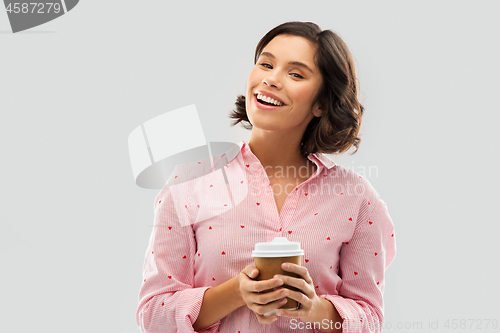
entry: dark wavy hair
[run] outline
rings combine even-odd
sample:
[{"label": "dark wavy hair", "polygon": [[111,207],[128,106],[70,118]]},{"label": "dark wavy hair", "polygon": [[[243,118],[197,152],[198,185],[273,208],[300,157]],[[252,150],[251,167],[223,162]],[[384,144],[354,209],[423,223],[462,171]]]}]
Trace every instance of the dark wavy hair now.
[{"label": "dark wavy hair", "polygon": [[[285,34],[304,37],[317,46],[314,58],[315,64],[322,74],[323,83],[312,105],[319,101],[322,113],[320,117],[315,117],[309,122],[301,141],[301,153],[304,157],[311,153],[340,154],[349,150],[354,145],[356,149],[351,155],[357,152],[361,140],[358,136],[364,108],[357,99],[358,85],[353,58],[347,46],[339,36],[330,30],[322,31],[316,23],[292,21],[284,23],[270,30],[259,42],[256,48],[254,61],[255,65],[264,47],[277,35]],[[235,119],[230,126],[234,126],[241,122],[244,128],[251,130],[253,126],[247,116],[244,95],[239,95],[235,103],[236,109],[230,113],[228,117]]]}]

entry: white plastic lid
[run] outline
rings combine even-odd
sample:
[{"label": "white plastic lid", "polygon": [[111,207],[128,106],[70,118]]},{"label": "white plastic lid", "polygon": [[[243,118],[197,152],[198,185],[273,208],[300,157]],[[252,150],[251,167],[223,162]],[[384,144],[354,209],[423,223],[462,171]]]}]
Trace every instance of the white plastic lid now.
[{"label": "white plastic lid", "polygon": [[276,237],[270,242],[261,242],[255,244],[255,250],[252,251],[252,257],[288,257],[293,256],[304,255],[304,251],[300,247],[300,242],[293,242],[289,241],[286,237]]}]

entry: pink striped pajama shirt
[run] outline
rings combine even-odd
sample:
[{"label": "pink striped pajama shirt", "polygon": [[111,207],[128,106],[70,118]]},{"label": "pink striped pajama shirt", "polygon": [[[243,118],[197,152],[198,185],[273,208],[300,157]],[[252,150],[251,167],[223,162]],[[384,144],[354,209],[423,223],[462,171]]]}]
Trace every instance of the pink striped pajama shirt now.
[{"label": "pink striped pajama shirt", "polygon": [[[196,186],[191,181],[189,186],[197,190],[187,190],[187,183],[170,187],[169,181],[156,196],[154,207],[154,224],[143,266],[143,281],[140,289],[136,320],[141,332],[195,332],[192,326],[198,316],[205,291],[229,280],[254,261],[251,255],[255,243],[272,241],[276,236],[300,243],[305,252],[301,264],[307,268],[316,288],[316,293],[332,303],[344,321],[343,332],[380,332],[380,325],[384,317],[384,274],[396,255],[394,226],[385,203],[367,180],[355,172],[339,165],[320,152],[306,157],[317,165],[317,170],[309,179],[294,188],[287,197],[279,214],[269,179],[262,165],[244,140],[235,148],[237,156],[223,167],[228,184],[226,188],[214,175],[213,180],[199,177]],[[280,317],[273,324],[260,324],[255,315],[247,306],[242,306],[217,322],[199,332],[243,333],[254,332],[323,332],[318,328],[309,328],[297,318]],[[173,171],[171,178],[184,177],[194,168]],[[227,196],[228,187],[234,198],[242,198],[236,202]],[[212,162],[216,164],[222,160],[220,156],[214,156]]]}]

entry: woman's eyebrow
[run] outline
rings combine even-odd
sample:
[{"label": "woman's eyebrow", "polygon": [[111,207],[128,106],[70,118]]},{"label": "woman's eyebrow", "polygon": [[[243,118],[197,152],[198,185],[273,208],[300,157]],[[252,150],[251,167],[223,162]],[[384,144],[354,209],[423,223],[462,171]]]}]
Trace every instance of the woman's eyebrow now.
[{"label": "woman's eyebrow", "polygon": [[[308,70],[312,73],[314,73],[306,64],[298,61],[292,61],[288,63],[290,64],[302,67]],[[263,52],[262,51],[261,56],[267,56],[273,59],[275,59],[275,56],[272,54],[268,52]]]}]

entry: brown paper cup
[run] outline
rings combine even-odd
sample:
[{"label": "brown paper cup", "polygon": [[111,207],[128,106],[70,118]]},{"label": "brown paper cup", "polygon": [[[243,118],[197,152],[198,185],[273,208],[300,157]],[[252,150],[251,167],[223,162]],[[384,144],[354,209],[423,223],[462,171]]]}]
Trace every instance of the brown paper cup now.
[{"label": "brown paper cup", "polygon": [[[296,264],[301,266],[301,256],[293,256],[291,257],[254,257],[255,266],[259,271],[259,275],[255,279],[258,281],[273,279],[274,275],[285,275],[300,278],[297,274],[285,271],[281,268],[282,263],[287,262]],[[295,300],[287,297],[287,302],[279,308],[282,309],[296,309],[298,306],[298,302]],[[277,287],[278,289],[285,288],[292,290],[301,292],[299,289],[285,284]],[[262,293],[266,293],[274,291],[274,289],[269,289],[261,292]]]}]

